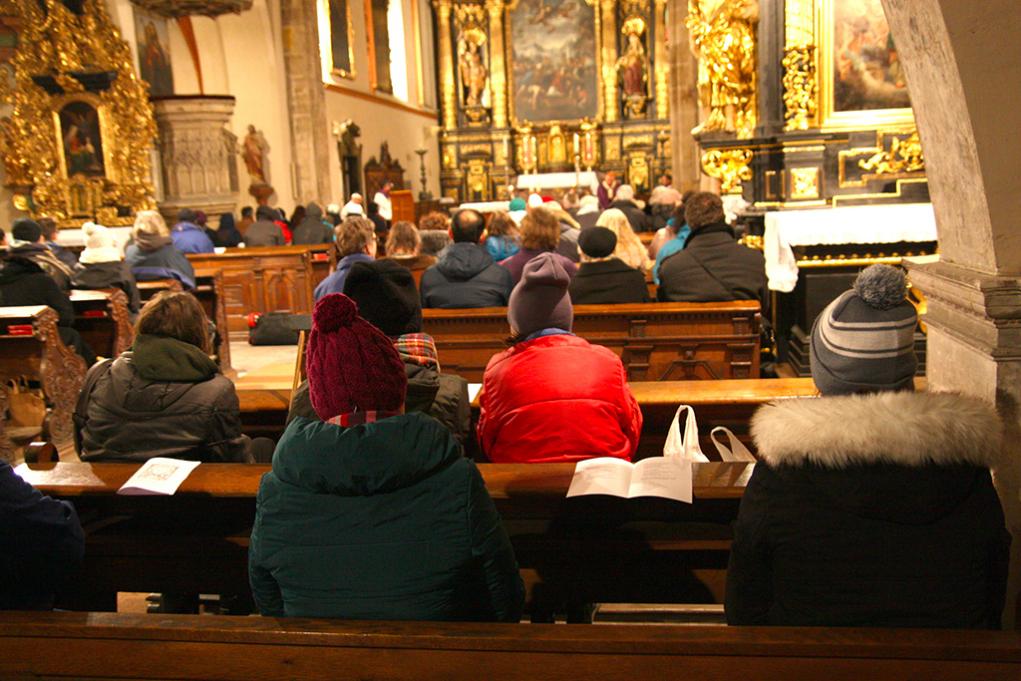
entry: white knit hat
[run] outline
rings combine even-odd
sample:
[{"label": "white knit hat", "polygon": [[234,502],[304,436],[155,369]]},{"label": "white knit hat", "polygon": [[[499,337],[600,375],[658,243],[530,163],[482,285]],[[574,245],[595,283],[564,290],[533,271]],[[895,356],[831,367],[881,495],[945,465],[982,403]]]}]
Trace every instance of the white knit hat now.
[{"label": "white knit hat", "polygon": [[92,264],[122,261],[124,256],[113,235],[106,227],[92,222],[88,222],[83,225],[83,231],[85,235],[85,247],[79,258],[79,262],[86,264]]}]

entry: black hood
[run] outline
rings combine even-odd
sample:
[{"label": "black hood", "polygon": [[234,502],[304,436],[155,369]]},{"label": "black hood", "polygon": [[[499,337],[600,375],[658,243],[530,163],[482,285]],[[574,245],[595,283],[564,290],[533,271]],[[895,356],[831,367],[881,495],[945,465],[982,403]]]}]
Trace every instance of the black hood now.
[{"label": "black hood", "polygon": [[0,285],[10,284],[26,276],[40,273],[44,273],[44,270],[32,260],[26,258],[14,256],[10,256],[3,260],[0,269]]},{"label": "black hood", "polygon": [[494,263],[491,256],[482,248],[474,244],[466,242],[452,244],[447,248],[443,257],[438,261],[436,266],[448,280],[470,280]]}]

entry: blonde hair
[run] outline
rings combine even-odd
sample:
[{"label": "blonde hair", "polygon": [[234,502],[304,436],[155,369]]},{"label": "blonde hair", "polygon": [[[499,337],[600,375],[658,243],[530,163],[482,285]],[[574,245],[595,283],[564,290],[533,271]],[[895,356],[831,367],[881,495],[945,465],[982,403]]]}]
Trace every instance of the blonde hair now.
[{"label": "blonde hair", "polygon": [[169,236],[170,232],[162,215],[157,210],[144,210],[137,213],[135,222],[132,230],[133,236],[140,233],[163,236]]},{"label": "blonde hair", "polygon": [[621,260],[631,267],[644,271],[650,270],[653,263],[648,256],[647,250],[639,238],[634,232],[626,215],[620,209],[609,209],[600,214],[595,226],[608,228],[617,235],[617,244],[613,255]]}]

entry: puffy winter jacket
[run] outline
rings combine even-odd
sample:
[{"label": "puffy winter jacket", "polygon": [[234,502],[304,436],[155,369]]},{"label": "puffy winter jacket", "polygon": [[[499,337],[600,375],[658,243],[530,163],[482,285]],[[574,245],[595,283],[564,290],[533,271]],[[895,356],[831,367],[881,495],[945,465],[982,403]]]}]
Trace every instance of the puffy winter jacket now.
[{"label": "puffy winter jacket", "polygon": [[510,542],[477,468],[463,456],[448,431],[432,418],[419,414],[405,414],[347,428],[299,417],[290,423],[275,451],[271,471],[263,477],[257,499],[257,513],[249,550],[249,574],[254,598],[261,614],[275,616],[338,617],[351,619],[519,621],[524,591]]},{"label": "puffy winter jacket", "polygon": [[141,335],[136,338],[133,350],[122,353],[120,357],[93,365],[88,374],[74,414],[76,447],[83,461],[142,461],[159,456],[214,462],[244,461],[246,446],[241,431],[239,402],[232,382],[219,373],[216,364],[197,347],[174,339]]},{"label": "puffy winter jacket", "polygon": [[628,386],[625,370],[619,358],[611,351],[569,334],[542,336],[522,342],[491,358],[485,371],[480,399],[481,411],[478,427],[479,443],[490,461],[506,463],[571,462],[599,456],[609,456],[630,460],[637,448],[642,424],[641,412]]},{"label": "puffy winter jacket", "polygon": [[175,248],[182,253],[214,253],[214,246],[212,241],[207,235],[204,229],[195,224],[188,222],[181,222],[174,226],[171,235]]},{"label": "puffy winter jacket", "polygon": [[658,298],[662,301],[691,302],[718,302],[738,300],[758,300],[765,306],[768,301],[764,258],[761,252],[737,243],[729,227],[723,223],[703,227],[691,233],[683,249],[665,258],[660,264]]},{"label": "puffy winter jacket", "polygon": [[495,264],[485,249],[473,243],[461,242],[450,245],[436,264],[424,272],[420,283],[422,304],[423,308],[474,308],[507,306],[513,283],[509,271]]},{"label": "puffy winter jacket", "polygon": [[175,248],[170,238],[162,236],[143,233],[139,233],[134,236],[134,243],[128,245],[125,251],[125,261],[131,268],[137,280],[142,280],[165,277],[169,274],[183,283],[186,288],[195,289],[195,275],[193,267],[184,254]]},{"label": "puffy winter jacket", "polygon": [[73,274],[71,282],[73,287],[77,289],[97,289],[118,288],[124,292],[128,300],[128,307],[131,312],[137,313],[140,308],[140,297],[135,278],[126,262],[115,261],[101,263],[85,264],[79,263]]}]

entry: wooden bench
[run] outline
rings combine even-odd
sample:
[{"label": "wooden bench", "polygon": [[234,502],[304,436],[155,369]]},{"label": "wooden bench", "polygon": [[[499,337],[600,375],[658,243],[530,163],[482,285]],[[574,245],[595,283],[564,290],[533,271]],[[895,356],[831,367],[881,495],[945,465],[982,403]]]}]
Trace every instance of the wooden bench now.
[{"label": "wooden bench", "polygon": [[[696,464],[692,505],[652,498],[629,500],[603,496],[564,498],[573,475],[574,464],[479,464],[479,469],[514,545],[519,565],[531,590],[530,610],[549,611],[569,602],[722,602],[732,523],[753,466],[747,463]],[[112,610],[116,591],[248,594],[247,548],[259,483],[268,465],[200,464],[172,497],[117,496],[115,491],[139,468],[138,464],[64,462],[34,466],[25,473],[25,479],[48,495],[73,500],[86,530],[87,542],[84,565],[62,607]]]},{"label": "wooden bench", "polygon": [[[0,382],[23,377],[39,383],[48,407],[48,413],[41,430],[44,437],[60,442],[69,442],[73,433],[72,415],[84,378],[86,368],[84,360],[61,341],[58,330],[58,314],[48,306],[25,306],[21,307],[0,307]],[[5,422],[8,398],[5,390],[0,390],[0,457],[10,458],[14,448],[6,432]]]},{"label": "wooden bench", "polygon": [[143,303],[147,301],[162,291],[171,291],[178,292],[184,290],[181,282],[175,279],[138,280],[136,284],[139,290],[140,298]]},{"label": "wooden bench", "polygon": [[70,298],[75,311],[75,328],[98,356],[105,357],[116,357],[131,346],[134,336],[126,294],[118,288],[105,290],[72,290]]},{"label": "wooden bench", "polygon": [[627,681],[673,679],[775,681],[909,681],[1015,681],[1021,677],[1021,633],[996,631],[790,628],[704,626],[543,626],[515,624],[364,621],[97,613],[11,613],[0,618],[0,676],[7,678],[72,678],[79,679],[146,678],[204,680],[372,678],[380,681],[588,679]]},{"label": "wooden bench", "polygon": [[[657,303],[614,305],[580,305],[574,307],[574,332],[592,343],[605,346],[620,355],[631,381],[757,378],[759,374],[760,331],[761,327],[760,308],[758,301],[736,301],[716,303]],[[443,371],[461,375],[471,382],[480,382],[489,358],[506,348],[510,333],[505,308],[451,309],[427,309],[423,311],[424,331],[435,339]]]}]

